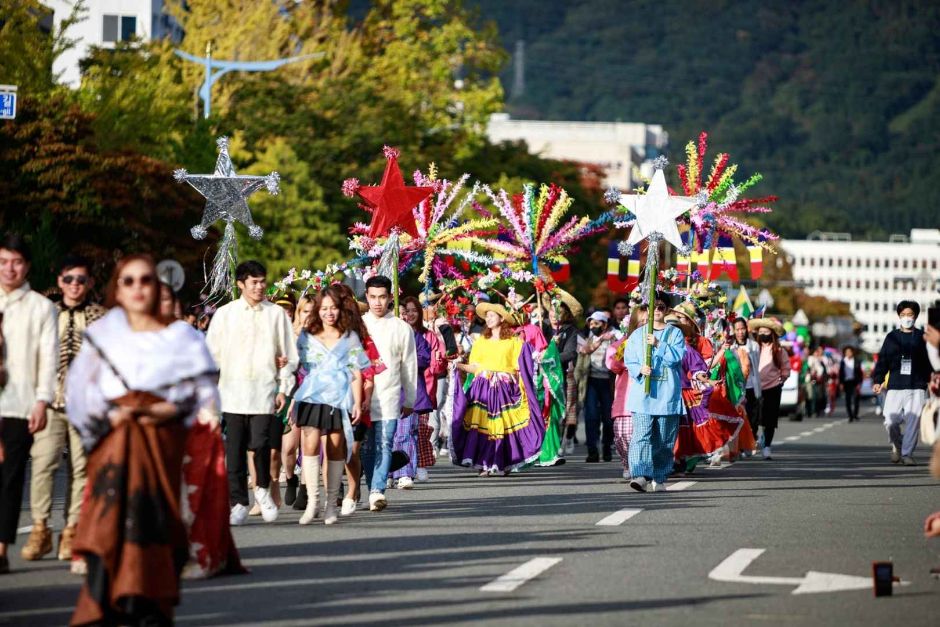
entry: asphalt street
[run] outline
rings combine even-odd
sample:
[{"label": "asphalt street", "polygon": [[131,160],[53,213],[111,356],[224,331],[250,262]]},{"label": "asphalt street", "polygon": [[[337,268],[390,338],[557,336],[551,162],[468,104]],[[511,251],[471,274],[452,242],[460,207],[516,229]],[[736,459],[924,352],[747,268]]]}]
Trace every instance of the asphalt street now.
[{"label": "asphalt street", "polygon": [[[389,508],[381,513],[360,512],[332,527],[296,525],[300,513],[285,509],[276,524],[251,523],[235,530],[235,539],[251,574],[185,583],[177,620],[182,625],[423,625],[484,623],[488,625],[720,625],[747,623],[766,625],[937,625],[940,621],[940,582],[929,575],[929,568],[940,564],[940,541],[927,541],[922,534],[923,518],[940,507],[940,488],[927,472],[928,450],[917,451],[918,467],[891,465],[882,422],[868,409],[861,423],[847,423],[841,415],[780,424],[773,461],[745,460],[717,469],[699,468],[692,476],[672,479],[672,492],[651,494],[634,493],[621,479],[619,462],[586,464],[582,450],[565,466],[527,471],[507,478],[483,478],[440,461],[431,471],[431,481],[411,491],[389,491]],[[12,553],[13,574],[0,578],[0,624],[39,625],[67,623],[80,581],[52,558],[25,564],[18,556],[25,534]],[[896,587],[892,597],[874,598],[870,584],[873,561],[893,560],[895,573],[908,584]]]}]

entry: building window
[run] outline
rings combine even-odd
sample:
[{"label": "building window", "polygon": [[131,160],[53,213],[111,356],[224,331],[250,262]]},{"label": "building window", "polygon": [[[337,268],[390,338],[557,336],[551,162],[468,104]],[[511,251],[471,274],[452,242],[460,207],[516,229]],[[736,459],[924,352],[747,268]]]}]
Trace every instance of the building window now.
[{"label": "building window", "polygon": [[829,258],[828,261],[828,267],[833,267],[833,258]]},{"label": "building window", "polygon": [[870,268],[871,266],[871,259],[869,258],[868,257],[865,261],[865,266],[866,268]]},{"label": "building window", "polygon": [[867,278],[864,282],[864,288],[866,289],[870,289],[870,280],[867,280]]},{"label": "building window", "polygon": [[811,267],[815,267],[815,258],[811,258],[813,257],[809,258],[809,266]]},{"label": "building window", "polygon": [[880,268],[880,259],[876,258],[875,261],[875,268]]},{"label": "building window", "polygon": [[938,265],[937,261],[938,260],[935,259],[931,260],[931,268],[932,270],[936,270]]},{"label": "building window", "polygon": [[836,287],[838,288],[842,288],[842,280],[840,279],[839,278],[836,282]]},{"label": "building window", "polygon": [[902,262],[902,268],[904,269],[908,269],[908,260],[906,259],[905,258]]},{"label": "building window", "polygon": [[136,16],[103,15],[103,22],[102,41],[107,42],[128,41],[132,39],[136,32]]}]

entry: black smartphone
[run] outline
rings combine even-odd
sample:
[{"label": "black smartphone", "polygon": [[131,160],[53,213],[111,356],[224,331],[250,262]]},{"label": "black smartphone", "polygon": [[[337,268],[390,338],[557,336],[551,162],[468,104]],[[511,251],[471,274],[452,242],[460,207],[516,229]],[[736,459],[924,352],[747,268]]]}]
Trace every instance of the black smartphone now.
[{"label": "black smartphone", "polygon": [[446,354],[448,357],[456,355],[458,352],[458,347],[455,335],[453,329],[450,325],[445,324],[440,326],[439,329],[444,342]]},{"label": "black smartphone", "polygon": [[885,596],[891,596],[893,591],[893,562],[873,562],[872,568],[873,570],[874,596],[878,597]]}]

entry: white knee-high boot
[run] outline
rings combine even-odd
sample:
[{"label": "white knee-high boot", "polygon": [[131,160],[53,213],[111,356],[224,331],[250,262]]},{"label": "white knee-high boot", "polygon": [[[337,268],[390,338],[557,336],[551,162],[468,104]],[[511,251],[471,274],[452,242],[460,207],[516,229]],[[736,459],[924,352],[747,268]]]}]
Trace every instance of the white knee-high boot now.
[{"label": "white knee-high boot", "polygon": [[340,486],[345,469],[345,463],[341,460],[328,460],[328,481],[324,522],[325,524],[330,525],[336,523],[338,519],[336,503],[339,495]]},{"label": "white knee-high boot", "polygon": [[304,513],[299,520],[299,524],[303,525],[307,525],[313,522],[317,514],[319,492],[320,464],[319,455],[305,455],[302,461],[303,473],[306,479],[307,501],[307,505]]}]

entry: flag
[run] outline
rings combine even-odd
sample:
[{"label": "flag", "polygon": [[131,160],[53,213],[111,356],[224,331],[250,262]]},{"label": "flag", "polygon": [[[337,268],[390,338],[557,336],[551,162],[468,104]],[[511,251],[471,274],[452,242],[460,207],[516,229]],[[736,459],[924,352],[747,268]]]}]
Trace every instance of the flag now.
[{"label": "flag", "polygon": [[[750,273],[751,279],[758,279],[762,276],[763,270],[763,248],[759,245],[755,243],[751,243],[747,247],[750,263]],[[759,236],[761,242],[764,238]]]},{"label": "flag", "polygon": [[571,276],[570,264],[567,258],[561,257],[559,262],[548,262],[548,265],[552,279],[557,283],[568,281]]},{"label": "flag", "polygon": [[635,245],[630,256],[624,256],[619,253],[619,241],[611,241],[608,246],[607,286],[609,290],[616,293],[625,294],[632,292],[639,285],[640,269],[640,247]]},{"label": "flag", "polygon": [[[693,258],[696,254],[693,248],[689,255],[677,254],[676,265],[676,270],[681,274],[686,275],[691,272],[691,266]],[[694,239],[694,232],[691,228],[687,232],[680,234],[683,244],[691,247]]]},{"label": "flag", "polygon": [[[731,281],[735,282],[739,280],[736,256],[734,248],[733,240],[730,236],[720,235],[718,241],[718,258],[714,263],[713,268],[717,266],[718,270],[717,277],[723,273],[727,275]],[[716,274],[713,269],[712,277],[716,279]]]},{"label": "flag", "polygon": [[745,288],[741,286],[732,306],[733,309],[738,316],[746,319],[751,317],[754,313],[754,309],[747,292]]}]

